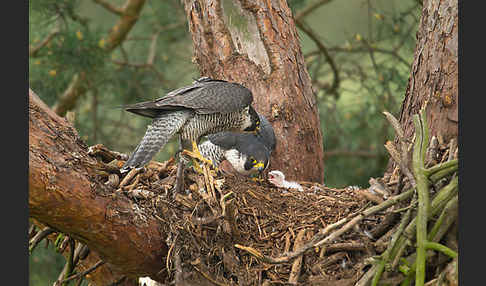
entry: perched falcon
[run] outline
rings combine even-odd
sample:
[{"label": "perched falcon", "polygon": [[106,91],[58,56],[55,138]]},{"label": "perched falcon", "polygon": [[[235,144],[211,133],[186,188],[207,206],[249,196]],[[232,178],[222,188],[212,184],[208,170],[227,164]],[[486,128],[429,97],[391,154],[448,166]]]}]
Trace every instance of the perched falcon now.
[{"label": "perched falcon", "polygon": [[202,136],[223,131],[254,131],[258,130],[260,123],[258,115],[251,105],[253,98],[251,91],[242,85],[221,80],[217,80],[206,77],[194,81],[193,84],[170,92],[164,97],[151,101],[138,103],[124,107],[128,111],[143,116],[153,118],[152,124],[148,126],[147,130],[143,138],[121,169],[122,173],[134,168],[141,168],[151,160],[156,154],[175,134],[179,135],[180,143],[186,154],[192,157],[207,162],[208,160],[202,157],[197,146]]},{"label": "perched falcon", "polygon": [[240,133],[227,131],[208,135],[208,140],[199,145],[199,150],[203,156],[210,159],[216,167],[224,160],[228,160],[236,171],[241,174],[247,176],[258,174],[265,170],[268,166],[271,154],[275,148],[276,140],[273,128],[269,121],[263,115],[259,115],[260,123],[260,127],[257,133]]}]

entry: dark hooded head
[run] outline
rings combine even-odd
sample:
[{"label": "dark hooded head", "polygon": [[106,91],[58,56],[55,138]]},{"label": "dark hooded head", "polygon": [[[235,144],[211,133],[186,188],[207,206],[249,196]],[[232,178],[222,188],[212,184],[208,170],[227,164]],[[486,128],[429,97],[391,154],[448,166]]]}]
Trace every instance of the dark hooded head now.
[{"label": "dark hooded head", "polygon": [[258,114],[252,106],[250,104],[249,108],[249,112],[251,123],[252,124],[243,131],[253,131],[258,132],[260,129],[260,124],[261,124],[259,115]]}]

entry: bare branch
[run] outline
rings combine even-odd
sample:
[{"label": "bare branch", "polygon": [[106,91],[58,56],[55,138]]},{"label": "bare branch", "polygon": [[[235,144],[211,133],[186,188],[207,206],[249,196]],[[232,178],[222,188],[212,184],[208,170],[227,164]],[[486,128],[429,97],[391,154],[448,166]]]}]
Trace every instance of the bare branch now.
[{"label": "bare branch", "polygon": [[110,3],[109,3],[104,0],[92,0],[96,3],[102,6],[109,11],[113,13],[118,15],[122,15],[124,11],[123,9],[115,6]]},{"label": "bare branch", "polygon": [[97,268],[105,263],[104,261],[100,260],[94,265],[85,271],[82,272],[74,275],[70,276],[62,281],[61,283],[64,283],[73,280],[77,278],[82,277],[92,272],[97,269]]},{"label": "bare branch", "polygon": [[114,26],[111,30],[111,32],[108,37],[108,44],[106,47],[106,51],[111,51],[121,44],[125,38],[137,21],[141,11],[145,3],[145,0],[127,0],[124,6],[123,12],[118,22]]},{"label": "bare branch", "polygon": [[46,37],[45,39],[41,41],[38,45],[30,49],[29,50],[29,57],[36,57],[38,51],[49,43],[55,36],[59,34],[60,30],[59,27],[55,27]]},{"label": "bare branch", "polygon": [[295,21],[296,25],[312,39],[315,43],[320,51],[322,52],[334,73],[334,77],[332,85],[328,90],[328,92],[332,94],[336,94],[336,91],[340,83],[339,71],[338,70],[334,60],[330,55],[326,47],[318,38],[318,37],[310,27],[309,27],[303,22],[297,19]]},{"label": "bare branch", "polygon": [[299,21],[301,20],[309,14],[314,11],[321,6],[330,2],[332,1],[330,0],[320,0],[308,6],[303,9],[298,13],[294,16],[295,21]]},{"label": "bare branch", "polygon": [[61,116],[65,116],[66,112],[74,108],[78,98],[83,95],[86,90],[82,84],[85,78],[85,74],[86,73],[82,72],[74,75],[68,87],[65,91],[60,97],[56,103],[52,108],[55,113]]}]

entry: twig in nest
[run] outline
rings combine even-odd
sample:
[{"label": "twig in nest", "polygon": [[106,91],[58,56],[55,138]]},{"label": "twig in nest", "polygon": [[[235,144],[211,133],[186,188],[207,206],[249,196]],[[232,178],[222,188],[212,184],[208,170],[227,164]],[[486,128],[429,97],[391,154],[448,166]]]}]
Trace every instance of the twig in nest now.
[{"label": "twig in nest", "polygon": [[211,223],[215,221],[224,217],[223,215],[218,215],[220,216],[213,216],[200,218],[196,217],[191,217],[191,220],[192,224],[197,225],[206,225]]},{"label": "twig in nest", "polygon": [[85,276],[90,273],[97,269],[97,268],[106,263],[102,260],[100,260],[94,265],[88,269],[82,272],[71,276],[63,280],[61,283],[64,283],[78,278],[81,277]]},{"label": "twig in nest", "polygon": [[437,138],[438,137],[432,136],[429,146],[427,150],[427,154],[426,165],[430,166],[431,165],[435,165],[437,162],[438,156],[439,142]]},{"label": "twig in nest", "polygon": [[132,168],[128,173],[119,184],[119,188],[121,188],[131,181],[131,179],[141,170],[138,168]]},{"label": "twig in nest", "polygon": [[[178,234],[177,234],[174,239],[168,251],[166,259],[166,269],[170,274],[170,258],[174,248],[175,247],[178,236]],[[158,273],[159,275],[163,270],[163,269]]]},{"label": "twig in nest", "polygon": [[175,279],[174,277],[175,286],[179,286],[183,285],[183,274],[181,260],[179,252],[177,251],[174,255],[175,273]]},{"label": "twig in nest", "polygon": [[385,145],[386,149],[387,149],[392,157],[399,166],[401,170],[407,177],[413,188],[416,186],[415,179],[411,172],[409,168],[409,162],[408,149],[406,141],[403,130],[400,126],[399,121],[391,114],[385,111],[383,113],[394,129],[397,135],[399,141],[400,147],[400,152],[397,151],[393,143],[389,140]]},{"label": "twig in nest", "polygon": [[30,239],[35,235],[36,227],[33,223],[29,228],[28,235],[29,239]]},{"label": "twig in nest", "polygon": [[[300,256],[294,261],[292,265],[291,270],[288,281],[288,283],[293,284],[297,284],[300,274],[302,263],[303,256]],[[296,239],[294,243],[294,251],[298,250],[302,245],[303,244],[303,240],[306,229],[301,229],[297,235]]]},{"label": "twig in nest", "polygon": [[55,230],[51,228],[47,227],[41,231],[36,234],[29,242],[29,253],[32,253],[33,249],[37,246],[37,244],[45,238],[50,234],[54,232],[55,232]]},{"label": "twig in nest", "polygon": [[439,242],[445,234],[451,225],[457,220],[458,208],[458,195],[457,195],[449,201],[441,213],[439,217],[433,226],[428,235],[428,241]]},{"label": "twig in nest", "polygon": [[[408,198],[412,195],[414,190],[413,189],[402,193],[402,194],[392,197],[380,204],[369,208],[360,213],[355,213],[333,224],[328,225],[326,228],[320,230],[311,240],[296,251],[290,253],[286,253],[276,258],[265,256],[258,251],[252,248],[237,244],[233,245],[238,248],[246,251],[266,263],[273,264],[279,264],[288,262],[303,254],[306,251],[314,247],[323,245],[336,239],[342,234],[350,229],[364,218],[371,215],[388,208],[393,205]],[[327,236],[326,235],[335,229],[341,227],[341,228]]]},{"label": "twig in nest", "polygon": [[389,262],[391,252],[395,245],[398,239],[404,230],[406,225],[409,223],[412,209],[408,209],[408,210],[404,216],[403,216],[401,221],[397,229],[394,233],[388,245],[388,247],[385,252],[381,255],[382,258],[377,265],[377,267],[371,285],[374,286],[378,285],[378,283],[385,268],[385,264]]},{"label": "twig in nest", "polygon": [[323,261],[319,262],[313,266],[312,265],[311,271],[315,274],[323,273],[321,269],[333,264],[337,263],[340,260],[346,257],[346,253],[344,252],[338,252],[332,255],[331,255],[325,259]]},{"label": "twig in nest", "polygon": [[327,245],[326,246],[326,253],[332,253],[340,251],[362,251],[366,250],[366,247],[364,243],[356,242],[347,242],[343,243],[338,243]]},{"label": "twig in nest", "polygon": [[57,280],[53,285],[56,286],[67,286],[67,283],[63,280],[65,279],[72,273],[76,265],[74,260],[75,246],[75,241],[71,238],[67,236],[69,245],[69,254],[66,263]]}]

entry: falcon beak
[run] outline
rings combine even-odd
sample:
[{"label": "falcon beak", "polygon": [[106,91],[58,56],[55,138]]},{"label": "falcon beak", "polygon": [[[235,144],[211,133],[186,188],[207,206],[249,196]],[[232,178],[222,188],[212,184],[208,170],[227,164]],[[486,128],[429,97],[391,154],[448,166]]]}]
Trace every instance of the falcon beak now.
[{"label": "falcon beak", "polygon": [[264,169],[264,164],[262,162],[258,162],[258,163],[254,165],[255,170],[256,169],[260,172],[262,172]]}]

